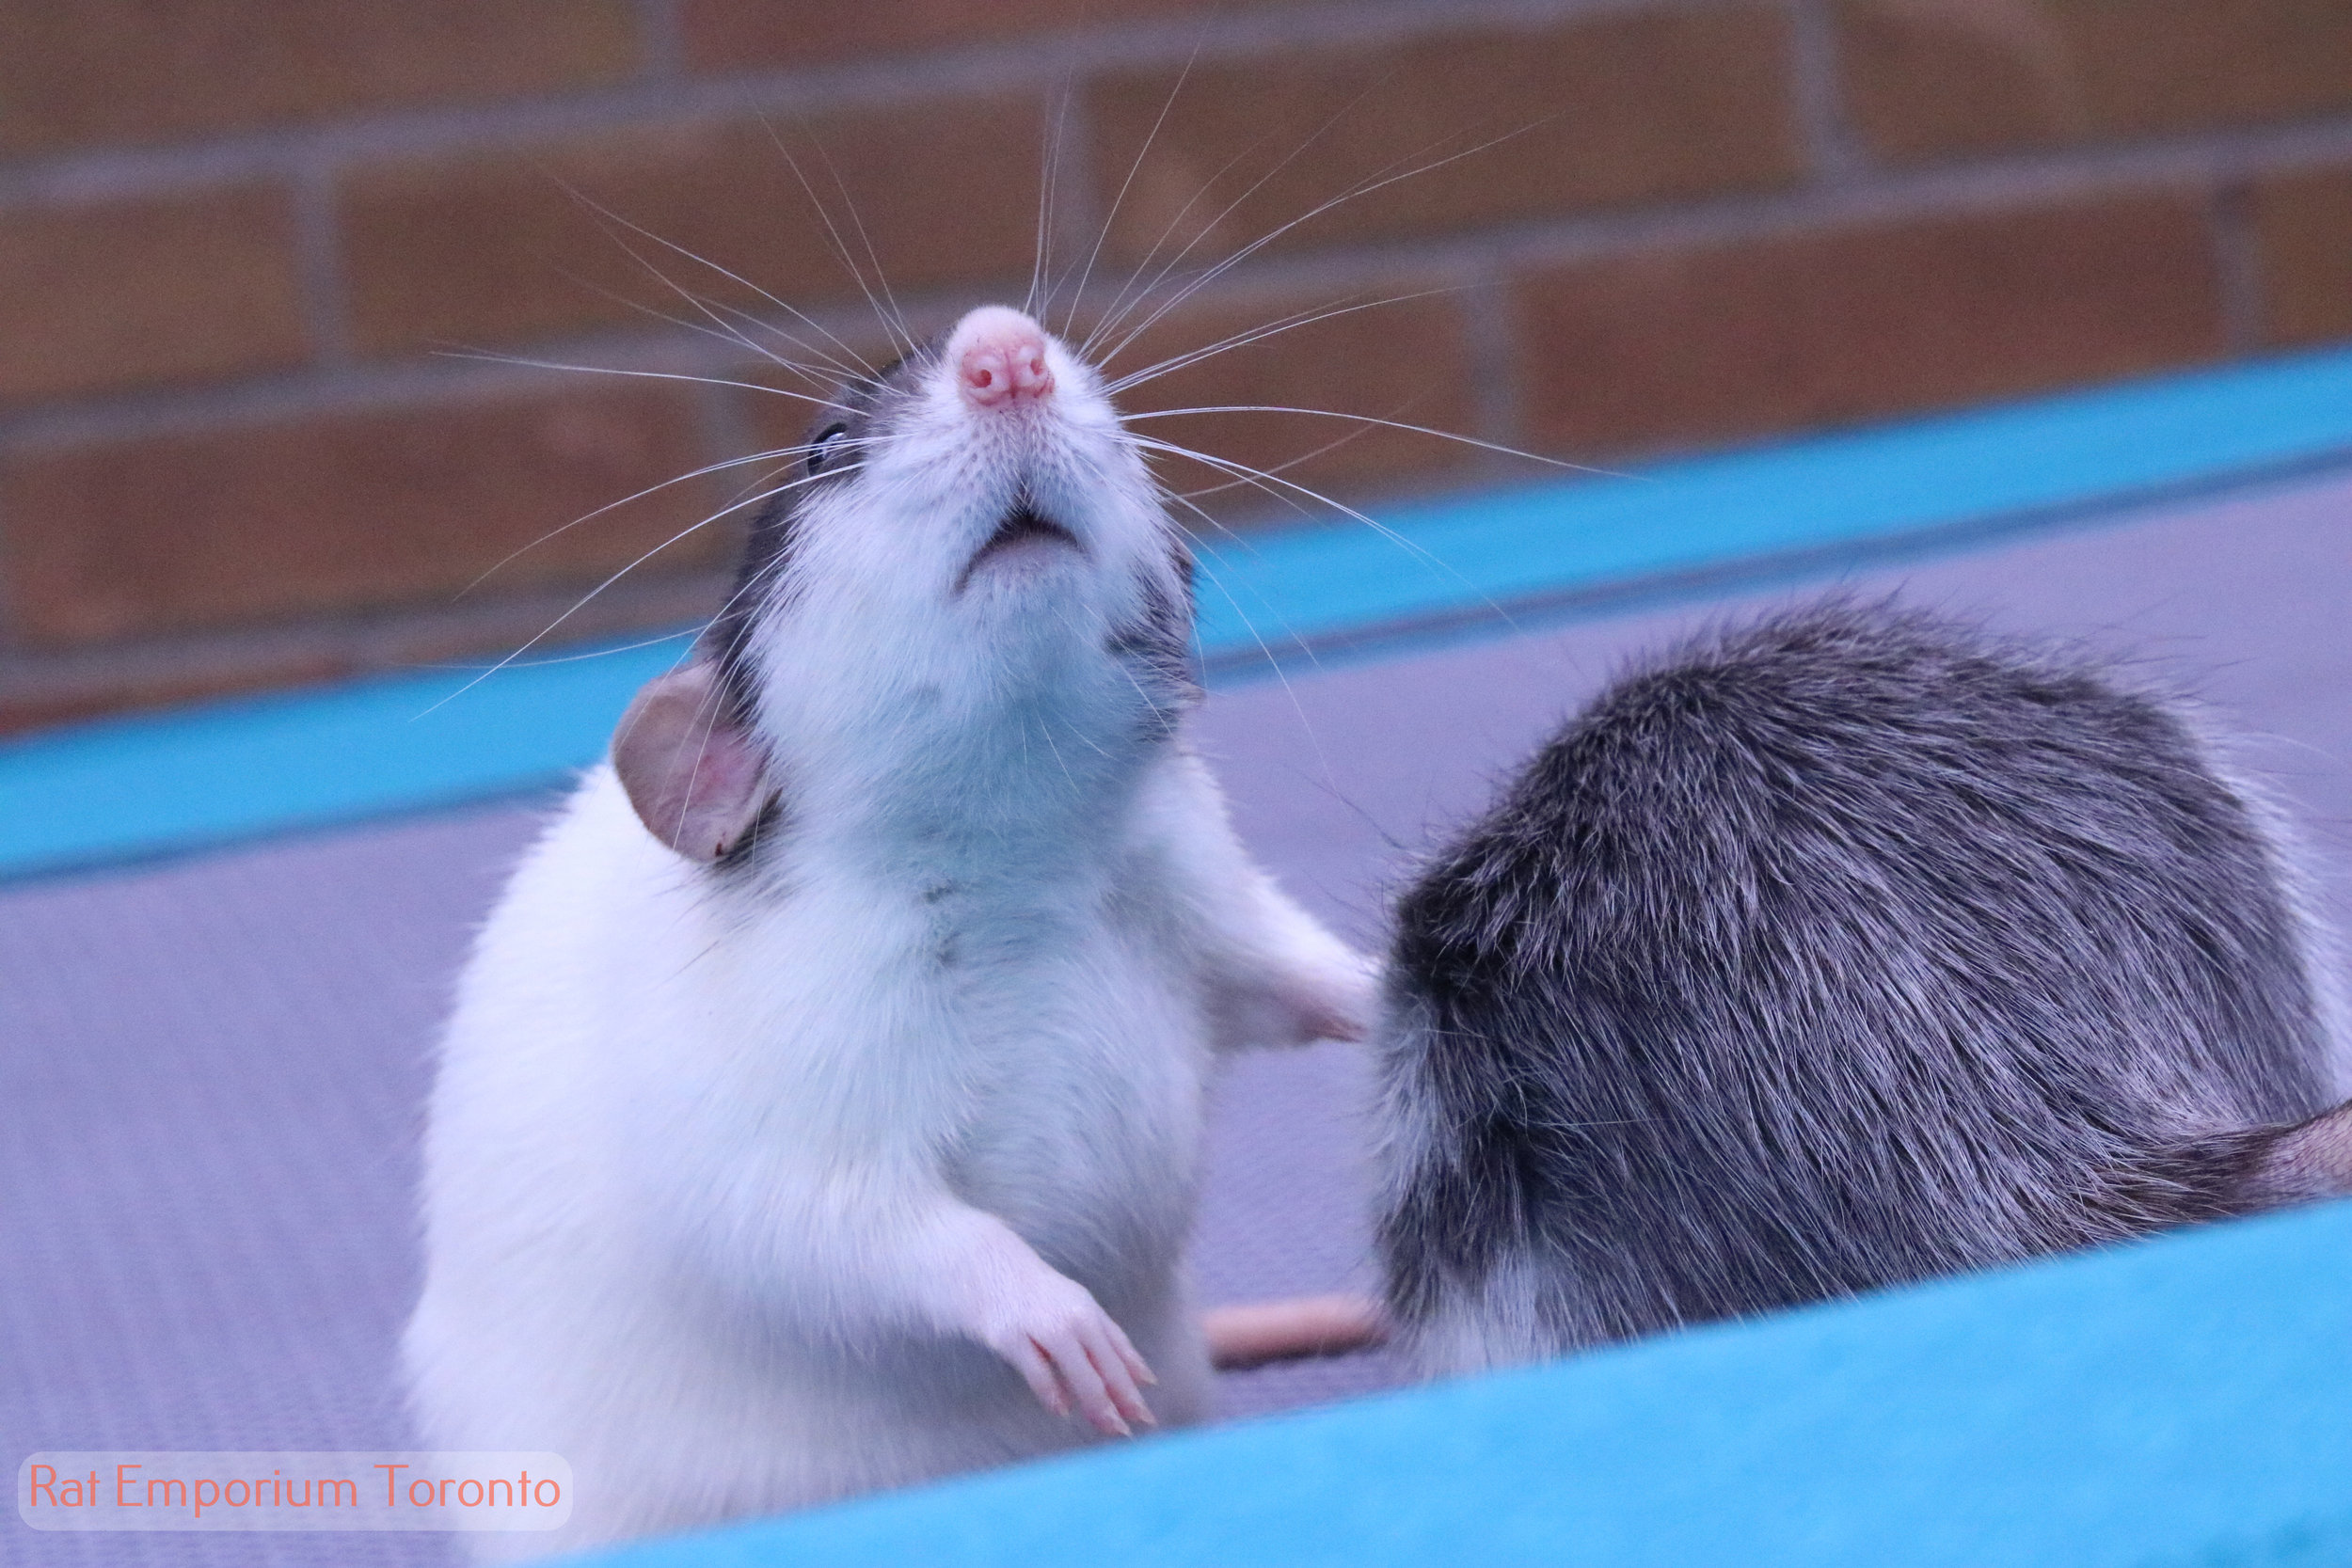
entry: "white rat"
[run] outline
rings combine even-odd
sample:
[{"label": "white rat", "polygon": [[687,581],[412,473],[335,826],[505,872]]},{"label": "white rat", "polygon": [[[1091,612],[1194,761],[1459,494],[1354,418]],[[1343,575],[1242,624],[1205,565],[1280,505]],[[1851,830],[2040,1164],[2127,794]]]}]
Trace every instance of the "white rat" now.
[{"label": "white rat", "polygon": [[1049,1451],[1202,1411],[1211,1364],[1184,1280],[1206,1073],[1217,1049],[1361,1036],[1375,1004],[1371,968],[1280,894],[1238,846],[1211,776],[1188,748],[1190,558],[1093,371],[1021,312],[992,306],[836,401],[807,448],[808,483],[756,525],[738,595],[682,669],[649,685],[480,933],[447,1036],[424,1147],[425,1282],[403,1351],[421,1434],[436,1449],[557,1450],[575,1469],[575,1513],[561,1532],[469,1536],[482,1560],[509,1560],[809,1503]]}]

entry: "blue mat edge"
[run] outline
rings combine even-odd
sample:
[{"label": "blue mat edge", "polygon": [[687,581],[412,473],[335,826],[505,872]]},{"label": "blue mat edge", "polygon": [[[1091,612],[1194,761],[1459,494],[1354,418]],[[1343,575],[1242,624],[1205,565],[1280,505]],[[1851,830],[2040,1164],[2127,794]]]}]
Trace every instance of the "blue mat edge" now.
[{"label": "blue mat edge", "polygon": [[[2352,452],[2352,350],[2336,349],[2235,364],[1665,464],[1636,477],[1510,487],[1385,510],[1386,535],[1359,528],[1298,529],[1203,546],[1200,642],[1215,679],[1279,666],[1288,652],[1381,647],[1418,634],[1472,635],[1514,626],[1506,606],[1559,614],[1719,583],[1742,566],[1774,564],[1790,577],[1828,569],[1905,540],[1954,542],[2082,518],[2085,513]],[[394,675],[87,723],[0,744],[0,879],[68,870],[545,787],[595,760],[629,693],[674,660],[683,642],[674,641],[514,665],[477,684],[465,673]]]},{"label": "blue mat edge", "polygon": [[1114,1448],[804,1513],[567,1560],[587,1568],[733,1568],[952,1561],[969,1568],[1339,1565],[1530,1560],[1629,1568],[2048,1565],[2074,1568],[2352,1562],[2352,1204],[2338,1203],[1659,1339],[1553,1364]]}]

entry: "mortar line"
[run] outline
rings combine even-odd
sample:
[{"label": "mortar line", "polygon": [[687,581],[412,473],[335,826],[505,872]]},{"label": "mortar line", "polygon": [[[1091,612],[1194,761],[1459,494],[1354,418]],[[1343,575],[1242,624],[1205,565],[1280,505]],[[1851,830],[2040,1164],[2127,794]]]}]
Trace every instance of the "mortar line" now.
[{"label": "mortar line", "polygon": [[1816,179],[1830,183],[1851,183],[1867,173],[1868,164],[1852,135],[1845,110],[1837,29],[1827,0],[1788,0],[1786,13],[1790,30],[1792,105],[1806,160]]},{"label": "mortar line", "polygon": [[332,172],[318,160],[304,160],[287,176],[294,215],[296,262],[306,321],[315,363],[332,372],[351,368],[356,358],[349,330],[347,282],[342,262],[341,231]]},{"label": "mortar line", "polygon": [[678,0],[635,0],[634,12],[644,56],[643,81],[674,86],[687,79],[683,33],[678,9]]},{"label": "mortar line", "polygon": [[2226,352],[2241,356],[2263,348],[2267,312],[2261,261],[2261,247],[2251,214],[2251,191],[2244,182],[2233,181],[2220,186],[2214,195],[2208,216],[2220,298]]},{"label": "mortar line", "polygon": [[[0,164],[0,204],[136,195],[183,182],[233,181],[303,152],[335,162],[392,161],[526,146],[535,141],[783,111],[802,116],[896,107],[922,100],[1013,92],[1050,94],[1066,61],[1074,63],[1081,81],[1106,71],[1168,68],[1197,55],[1203,63],[1260,58],[1276,52],[1349,51],[1438,35],[1483,30],[1528,30],[1619,14],[1743,8],[1746,0],[1327,0],[1263,11],[1088,27],[845,62],[729,72],[646,74],[618,84],[493,101],[367,109],[318,123],[258,127],[180,146],[87,149]],[[665,50],[680,50],[674,29],[648,41]],[[644,19],[675,0],[640,0]]]}]

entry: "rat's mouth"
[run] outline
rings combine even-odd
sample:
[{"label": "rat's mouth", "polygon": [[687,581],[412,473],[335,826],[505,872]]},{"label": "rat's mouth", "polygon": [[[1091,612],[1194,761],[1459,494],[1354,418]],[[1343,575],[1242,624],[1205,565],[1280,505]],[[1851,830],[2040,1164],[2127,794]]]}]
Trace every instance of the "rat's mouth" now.
[{"label": "rat's mouth", "polygon": [[960,594],[981,568],[998,562],[1026,562],[1063,548],[1084,556],[1085,548],[1069,530],[1041,515],[1025,500],[1016,504],[963,568],[955,586]]}]

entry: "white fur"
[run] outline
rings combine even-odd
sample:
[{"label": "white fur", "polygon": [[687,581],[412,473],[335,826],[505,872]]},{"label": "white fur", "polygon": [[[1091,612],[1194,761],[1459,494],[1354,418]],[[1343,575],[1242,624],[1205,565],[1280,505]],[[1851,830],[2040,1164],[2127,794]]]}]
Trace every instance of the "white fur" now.
[{"label": "white fur", "polygon": [[[865,465],[810,503],[790,583],[756,631],[760,731],[786,808],[757,867],[694,866],[644,830],[609,768],[592,772],[518,872],[480,938],[449,1029],[425,1145],[426,1285],[404,1345],[415,1412],[434,1448],[561,1451],[576,1472],[575,1514],[564,1532],[469,1537],[483,1560],[507,1560],[832,1498],[1080,1444],[1088,1432],[1043,1408],[998,1351],[1110,1314],[1160,1377],[1148,1396],[1164,1421],[1199,1414],[1209,1372],[1184,1277],[1205,1074],[1214,1049],[1360,1027],[1374,1006],[1366,966],[1277,892],[1234,841],[1213,780],[1175,736],[1137,727],[1144,693],[1104,644],[1136,611],[1142,577],[1173,571],[1155,495],[1089,371],[1051,345],[1058,392],[1043,408],[976,414],[938,366]],[[1022,481],[1085,546],[1009,552],[954,588]]]}]

